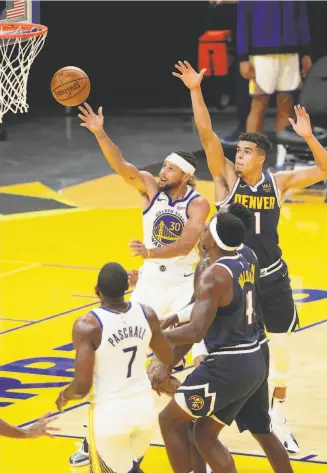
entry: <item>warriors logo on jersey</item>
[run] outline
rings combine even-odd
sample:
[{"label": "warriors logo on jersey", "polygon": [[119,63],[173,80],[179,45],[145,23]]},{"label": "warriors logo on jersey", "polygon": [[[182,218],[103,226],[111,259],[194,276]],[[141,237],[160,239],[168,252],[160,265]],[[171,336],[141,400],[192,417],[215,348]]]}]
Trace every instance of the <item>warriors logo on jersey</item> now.
[{"label": "warriors logo on jersey", "polygon": [[[186,194],[183,199],[173,201],[168,193],[162,192],[156,194],[149,206],[143,213],[143,222],[144,244],[148,249],[161,247],[175,242],[179,240],[183,231],[184,226],[189,218],[188,213],[188,208],[191,201],[200,196],[191,186],[188,186]],[[196,263],[198,258],[197,251],[194,249],[186,256],[170,258],[168,262],[175,262],[181,259],[186,266]],[[167,260],[164,260],[164,264],[168,264]]]},{"label": "warriors logo on jersey", "polygon": [[155,246],[161,246],[172,243],[179,240],[181,234],[184,226],[185,220],[182,215],[178,212],[172,210],[168,212],[166,211],[160,211],[156,214],[154,223],[153,228],[152,237],[152,241]]}]

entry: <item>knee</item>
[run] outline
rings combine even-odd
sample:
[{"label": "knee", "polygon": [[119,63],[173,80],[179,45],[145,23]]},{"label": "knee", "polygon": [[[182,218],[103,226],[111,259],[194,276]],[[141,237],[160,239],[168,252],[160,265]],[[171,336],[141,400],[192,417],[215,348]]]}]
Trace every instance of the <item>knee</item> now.
[{"label": "knee", "polygon": [[269,102],[269,96],[253,96],[251,102],[251,111],[252,111],[258,114],[264,114],[265,111]]},{"label": "knee", "polygon": [[286,107],[292,106],[293,102],[293,98],[291,94],[290,93],[286,93],[280,92],[277,95],[277,107],[283,107],[288,106]]}]

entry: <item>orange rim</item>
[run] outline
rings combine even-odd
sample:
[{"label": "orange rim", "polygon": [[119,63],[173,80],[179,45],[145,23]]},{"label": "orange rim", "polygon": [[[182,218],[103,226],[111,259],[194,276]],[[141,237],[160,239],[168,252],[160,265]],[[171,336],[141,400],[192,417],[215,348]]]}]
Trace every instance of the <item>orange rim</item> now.
[{"label": "orange rim", "polygon": [[40,36],[46,34],[49,29],[45,26],[40,24],[26,23],[18,23],[0,22],[0,40],[3,39],[26,38],[30,38]]}]

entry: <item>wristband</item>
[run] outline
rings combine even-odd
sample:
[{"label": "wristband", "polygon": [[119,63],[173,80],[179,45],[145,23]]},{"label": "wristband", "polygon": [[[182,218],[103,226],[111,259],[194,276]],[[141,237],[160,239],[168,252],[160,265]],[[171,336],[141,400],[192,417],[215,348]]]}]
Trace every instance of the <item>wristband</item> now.
[{"label": "wristband", "polygon": [[194,306],[194,303],[191,304],[185,307],[179,311],[177,311],[177,315],[179,320],[179,323],[185,323],[190,321],[190,318],[192,310]]}]

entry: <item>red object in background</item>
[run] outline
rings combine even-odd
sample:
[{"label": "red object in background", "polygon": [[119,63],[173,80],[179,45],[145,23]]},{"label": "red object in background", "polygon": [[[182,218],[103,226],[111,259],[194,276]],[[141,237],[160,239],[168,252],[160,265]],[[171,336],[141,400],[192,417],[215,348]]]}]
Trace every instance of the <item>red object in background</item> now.
[{"label": "red object in background", "polygon": [[204,76],[224,76],[228,74],[228,51],[227,44],[230,40],[231,30],[209,30],[199,37],[198,60],[198,70],[206,68],[207,70]]}]

